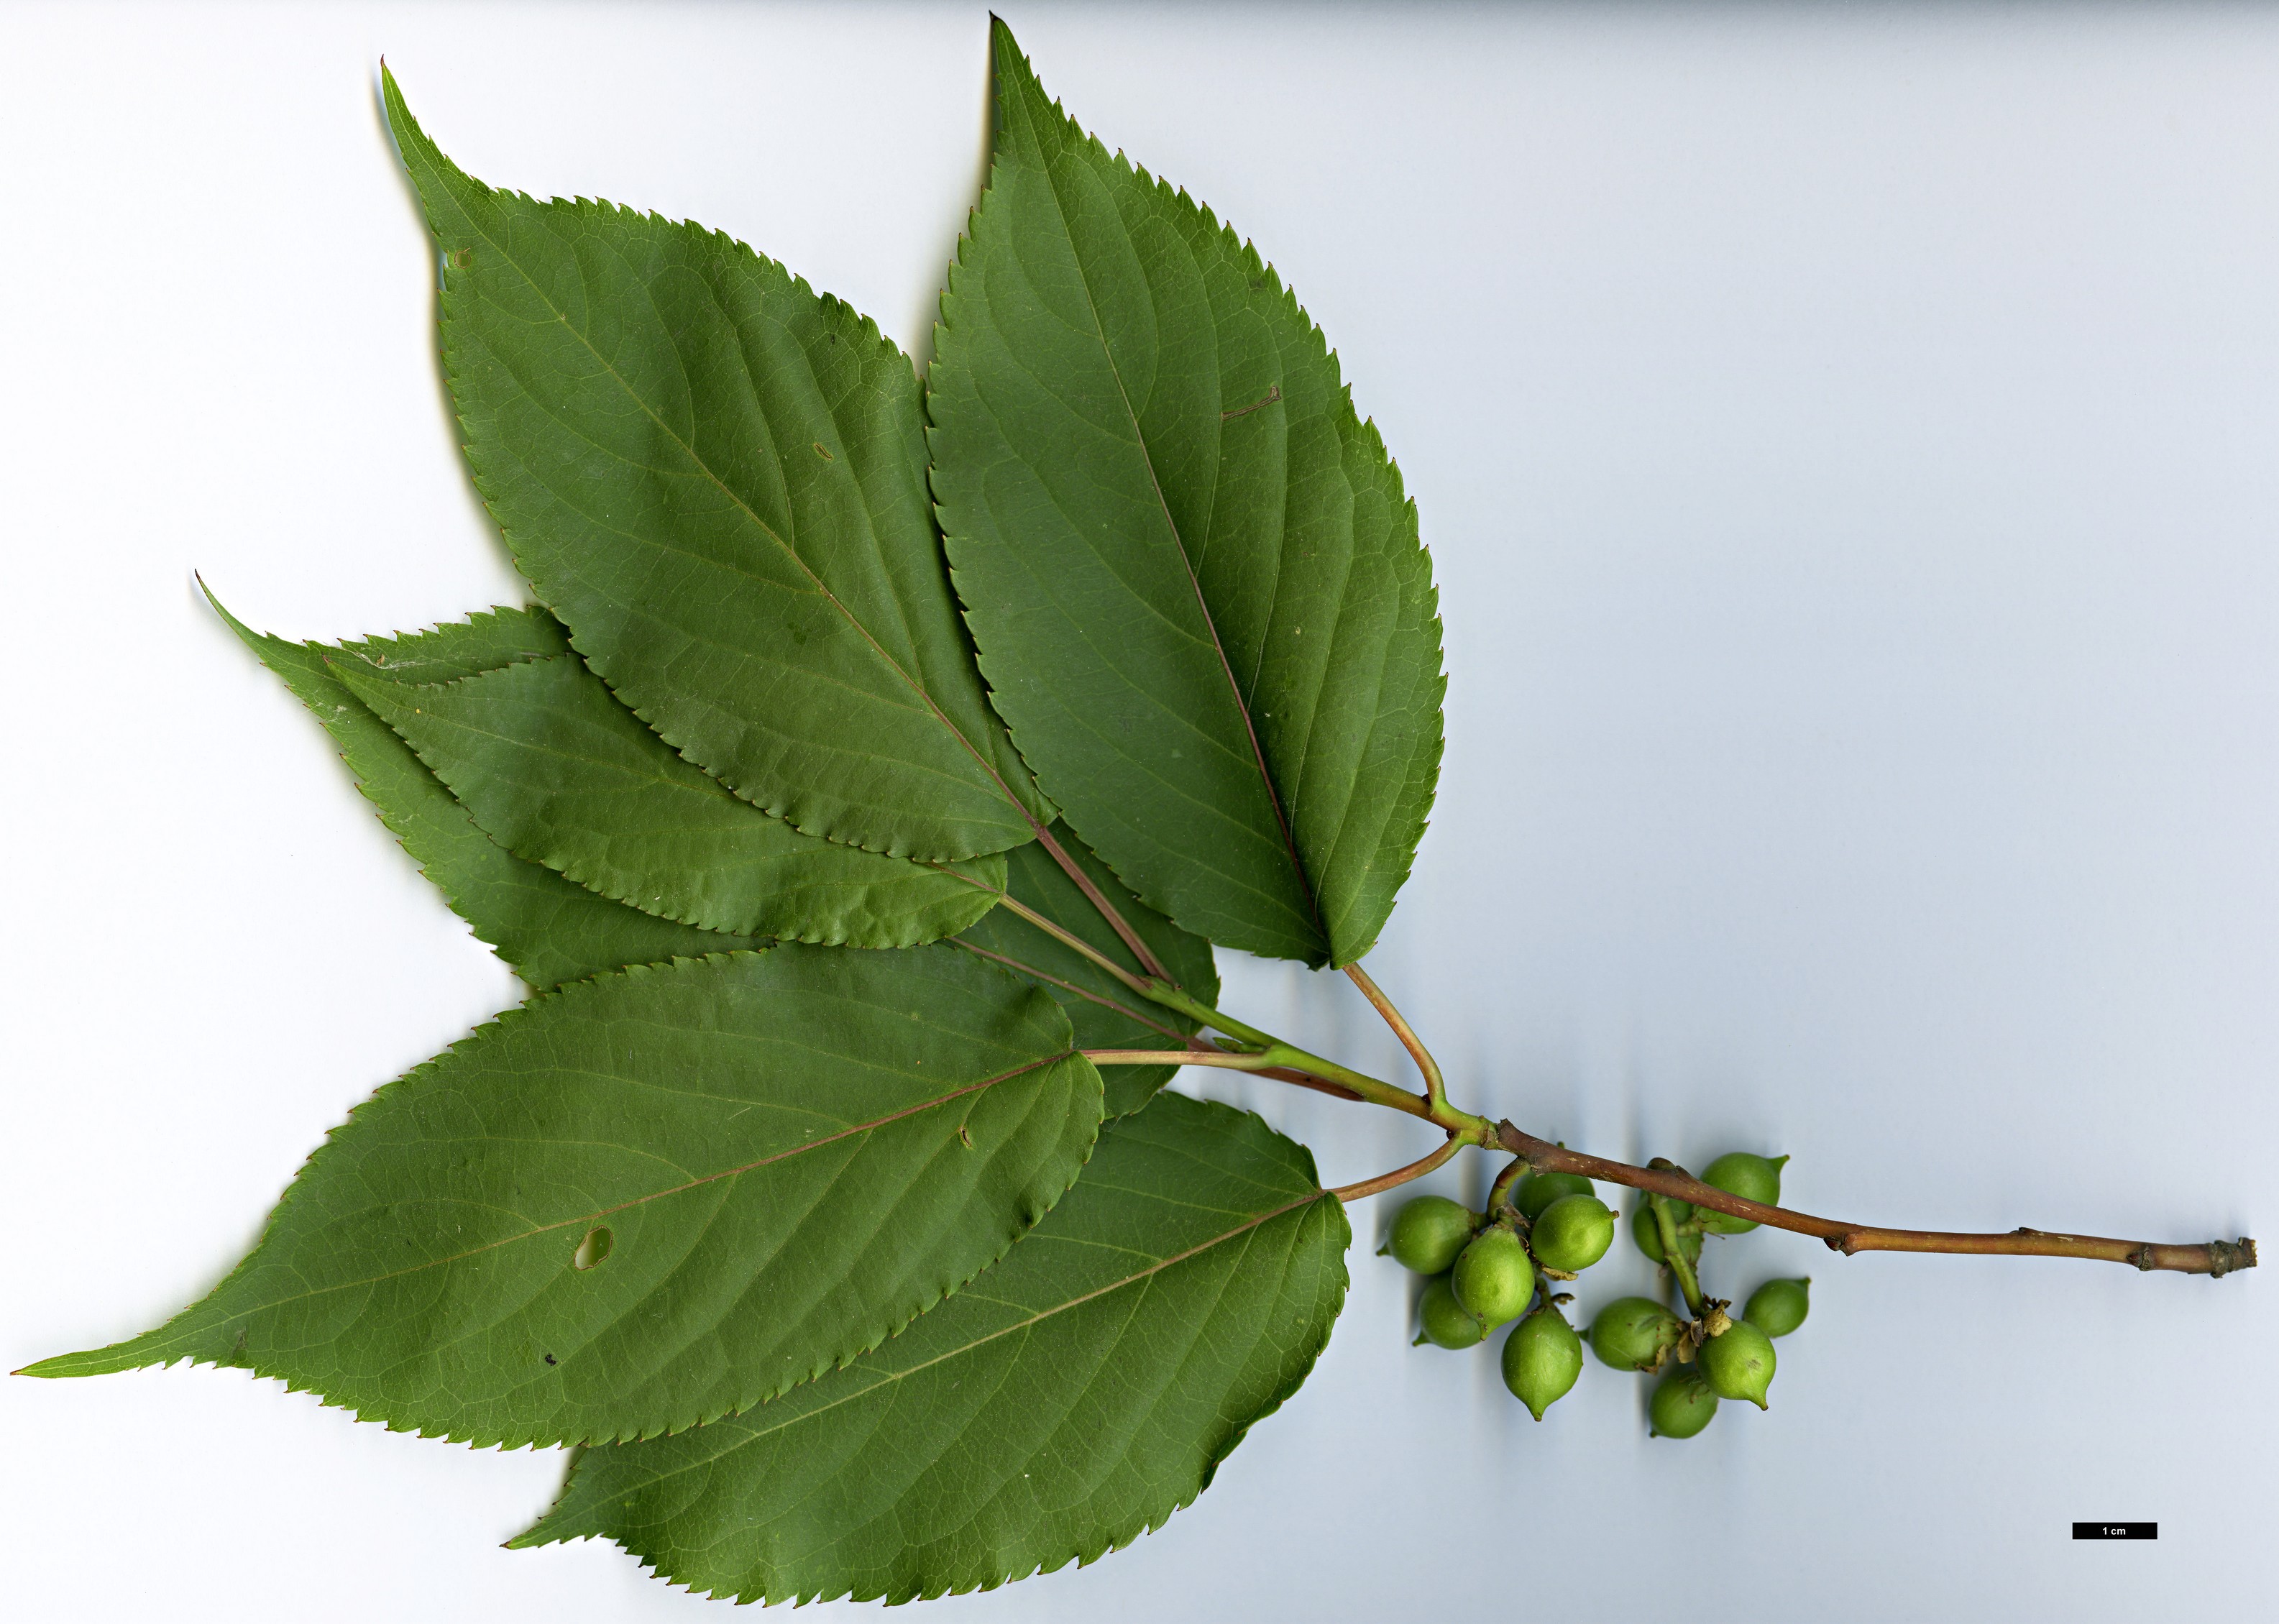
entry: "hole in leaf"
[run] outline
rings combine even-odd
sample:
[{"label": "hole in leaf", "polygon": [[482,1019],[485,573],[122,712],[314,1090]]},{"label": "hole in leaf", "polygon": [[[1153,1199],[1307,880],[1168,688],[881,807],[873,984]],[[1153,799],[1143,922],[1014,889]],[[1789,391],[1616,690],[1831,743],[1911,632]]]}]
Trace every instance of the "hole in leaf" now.
[{"label": "hole in leaf", "polygon": [[825,461],[835,461],[833,456],[820,441],[813,442],[813,448]]},{"label": "hole in leaf", "polygon": [[587,1233],[573,1253],[573,1268],[581,1271],[591,1269],[600,1264],[610,1254],[613,1243],[613,1234],[607,1227],[596,1227]]},{"label": "hole in leaf", "polygon": [[464,248],[449,251],[448,258],[450,264],[456,268],[466,268],[472,264],[473,258],[472,249]]}]

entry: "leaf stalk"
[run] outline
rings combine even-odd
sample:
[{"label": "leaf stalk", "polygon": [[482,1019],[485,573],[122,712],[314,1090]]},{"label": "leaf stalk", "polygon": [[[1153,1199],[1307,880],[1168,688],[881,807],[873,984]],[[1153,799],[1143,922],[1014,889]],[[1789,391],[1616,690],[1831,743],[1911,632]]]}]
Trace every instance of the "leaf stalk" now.
[{"label": "leaf stalk", "polygon": [[1146,975],[1168,981],[1172,977],[1146,942],[1124,918],[1092,878],[1045,826],[1032,820],[1040,845],[1078,888],[1132,953]]},{"label": "leaf stalk", "polygon": [[998,905],[1091,961],[1142,996],[1154,997],[1149,992],[1150,979],[1135,974],[1073,933],[1004,892],[998,893]]},{"label": "leaf stalk", "polygon": [[1457,1108],[1445,1099],[1421,1096],[1318,1055],[1224,1014],[1164,982],[1153,982],[1139,988],[1144,996],[1254,1049],[1255,1057],[1270,1063],[1246,1069],[1262,1071],[1285,1066],[1340,1084],[1361,1099],[1423,1118],[1471,1145],[1485,1147],[1494,1143],[1496,1127],[1488,1119]]},{"label": "leaf stalk", "polygon": [[1404,1015],[1357,961],[1345,966],[1343,970],[1389,1026],[1412,1059],[1426,1085],[1426,1099],[1435,1110],[1444,1109],[1447,1103],[1444,1079],[1439,1067]]},{"label": "leaf stalk", "polygon": [[1429,1154],[1403,1167],[1370,1179],[1346,1185],[1332,1187],[1330,1191],[1343,1202],[1351,1203],[1401,1185],[1429,1174],[1443,1165],[1464,1147],[1465,1141],[1453,1132],[1442,1145]]}]

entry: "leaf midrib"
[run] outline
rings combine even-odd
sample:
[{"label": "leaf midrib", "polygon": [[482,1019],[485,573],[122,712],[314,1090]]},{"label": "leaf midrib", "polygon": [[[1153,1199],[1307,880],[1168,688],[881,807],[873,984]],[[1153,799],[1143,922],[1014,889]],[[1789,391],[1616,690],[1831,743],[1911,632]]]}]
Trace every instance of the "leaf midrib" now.
[{"label": "leaf midrib", "polygon": [[[1293,872],[1325,951],[1331,938],[1311,883],[1297,848],[1286,813],[1261,745],[1254,720],[1235,677],[1184,538],[1168,507],[1149,445],[1141,429],[1113,349],[1107,341],[1097,303],[1060,194],[1055,164],[1044,157],[1041,141],[1037,143],[1047,183],[1092,321],[1101,353],[1114,380],[1159,510],[1188,580],[1232,700],[1243,724],[1253,760],[1272,809]],[[1024,118],[1034,118],[1024,96],[1021,105]]]},{"label": "leaf midrib", "polygon": [[366,1286],[442,1267],[581,1223],[585,1223],[744,1174],[885,1126],[1029,1073],[1077,1057],[1073,1049],[1036,1061],[903,1108],[740,1166],[688,1179],[681,1184],[584,1214],[543,1224],[464,1251],[362,1278],[337,1282],[295,1294],[270,1298],[237,1313],[264,1312],[332,1292]]}]

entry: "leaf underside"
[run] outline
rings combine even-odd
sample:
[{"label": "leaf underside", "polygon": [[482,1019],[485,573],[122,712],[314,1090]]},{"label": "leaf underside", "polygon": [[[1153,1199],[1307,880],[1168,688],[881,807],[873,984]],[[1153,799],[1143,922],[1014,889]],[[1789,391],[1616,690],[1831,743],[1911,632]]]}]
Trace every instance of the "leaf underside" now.
[{"label": "leaf underside", "polygon": [[1144,899],[1188,929],[1259,954],[1343,964],[1372,945],[1410,868],[1428,814],[1440,756],[1442,678],[1435,593],[1411,503],[1373,425],[1358,417],[1322,335],[1258,254],[1197,203],[1103,149],[1050,102],[1001,22],[994,26],[999,125],[991,180],[951,272],[928,388],[934,486],[954,573],[997,705],[1040,786],[1089,845]]},{"label": "leaf underside", "polygon": [[747,800],[810,833],[894,855],[951,862],[1019,846],[1051,815],[990,708],[952,596],[926,491],[920,387],[908,359],[866,318],[725,235],[593,201],[541,203],[476,182],[448,160],[413,122],[391,77],[383,87],[392,128],[443,254],[443,353],[474,479],[523,571],[607,685],[673,747]]},{"label": "leaf underside", "polygon": [[[958,938],[1046,987],[1069,1015],[1079,1048],[1184,1050],[1183,1035],[1196,1030],[1194,1023],[1136,996],[1097,965],[1008,909],[997,908]],[[1216,1004],[1220,984],[1209,942],[1171,923],[1132,895],[1063,823],[1050,831],[1186,992],[1208,1004]],[[1135,974],[1142,967],[1077,885],[1038,842],[1007,854],[1010,895]],[[1104,1069],[1108,1115],[1114,1118],[1138,1109],[1176,1073],[1176,1064],[1114,1067]]]},{"label": "leaf underside", "polygon": [[1310,1155],[1253,1116],[1168,1093],[1103,1130],[1098,1153],[1076,1188],[1001,1264],[874,1352],[755,1410],[666,1439],[582,1452],[560,1503],[516,1545],[601,1535],[617,1541],[674,1582],[738,1600],[915,1598],[988,1587],[1116,1550],[1193,1500],[1250,1426],[1277,1407],[1308,1373],[1343,1300],[1350,1231],[1340,1202],[1317,1189]]},{"label": "leaf underside", "polygon": [[1006,879],[1001,854],[938,868],[825,840],[760,811],[681,757],[621,704],[572,652],[430,686],[371,679],[335,666],[361,701],[396,731],[488,834],[519,857],[541,863],[618,901],[702,928],[801,941],[887,949],[953,935],[988,912]]},{"label": "leaf underside", "polygon": [[939,944],[887,954],[796,946],[633,969],[573,984],[510,1013],[359,1106],[295,1178],[257,1246],[210,1296],[161,1328],[114,1347],[46,1360],[27,1374],[76,1376],[189,1360],[252,1368],[394,1427],[487,1444],[576,1443],[656,1436],[748,1406],[871,1348],[997,1259],[1065,1192],[1092,1150],[1101,1118],[1101,1085],[1053,1000],[964,951]]},{"label": "leaf underside", "polygon": [[472,931],[533,988],[541,991],[631,964],[659,962],[755,946],[752,940],[659,919],[609,900],[538,864],[516,857],[491,839],[402,740],[341,683],[329,660],[368,674],[411,673],[425,680],[449,680],[522,660],[557,655],[564,647],[559,627],[541,611],[494,610],[432,632],[334,646],[296,643],[252,632],[214,600],[226,623],[323,724],[378,816]]}]

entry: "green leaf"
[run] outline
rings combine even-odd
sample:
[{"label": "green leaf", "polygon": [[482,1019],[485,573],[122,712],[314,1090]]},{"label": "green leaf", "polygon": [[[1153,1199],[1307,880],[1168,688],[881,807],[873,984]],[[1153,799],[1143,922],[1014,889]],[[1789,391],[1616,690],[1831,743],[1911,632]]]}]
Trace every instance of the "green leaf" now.
[{"label": "green leaf", "polygon": [[942,944],[888,954],[795,946],[630,969],[532,1000],[376,1094],[329,1137],[285,1195],[256,1250],[208,1297],[159,1329],[111,1348],[46,1360],[29,1375],[90,1375],[185,1360],[248,1367],[395,1427],[484,1444],[563,1443],[655,1436],[757,1403],[875,1345],[999,1257],[1068,1190],[1097,1138],[1101,1085],[1051,1000],[970,954]]},{"label": "green leaf", "polygon": [[570,652],[566,629],[544,609],[501,607],[423,632],[346,641],[326,651],[345,673],[417,685],[431,685],[459,680],[514,664],[556,657]]},{"label": "green leaf", "polygon": [[951,272],[929,387],[935,489],[955,578],[997,705],[1045,793],[1134,891],[1188,929],[1255,953],[1344,964],[1373,944],[1411,867],[1431,804],[1442,744],[1438,604],[1414,511],[1373,425],[1359,418],[1321,333],[1255,251],[1193,201],[1101,147],[1048,99],[1001,23],[994,27],[999,129],[991,180]]},{"label": "green leaf", "polygon": [[382,821],[472,931],[533,987],[541,991],[610,969],[753,946],[750,939],[694,928],[640,913],[512,854],[491,839],[394,732],[340,682],[326,660],[355,659],[358,670],[441,674],[558,652],[561,635],[549,617],[503,609],[431,632],[341,645],[298,644],[250,631],[209,594],[209,601],[247,646],[295,693],[324,725]]},{"label": "green leaf", "polygon": [[1005,885],[1005,859],[1000,854],[940,868],[823,840],[752,807],[677,754],[619,702],[574,654],[565,653],[431,686],[369,679],[336,663],[350,690],[395,730],[493,838],[513,852],[624,903],[710,930],[875,948],[905,946],[956,932],[986,914]]},{"label": "green leaf", "polygon": [[744,1601],[853,1597],[894,1602],[994,1585],[1116,1550],[1193,1500],[1247,1429],[1297,1389],[1323,1346],[1344,1297],[1349,1228],[1340,1202],[1317,1188],[1310,1155],[1255,1117],[1165,1092],[1139,1114],[1110,1124],[1078,1187],[997,1268],[871,1354],[757,1409],[668,1439],[583,1452],[560,1503],[514,1545],[606,1536],[675,1582]]},{"label": "green leaf", "polygon": [[[1047,988],[1070,1016],[1079,1048],[1186,1049],[1181,1035],[1196,1030],[1194,1023],[1137,997],[1096,964],[1006,908],[988,912],[959,938]],[[1062,823],[1050,831],[1186,991],[1207,1004],[1216,1004],[1220,986],[1209,942],[1174,925],[1140,900]],[[1009,887],[1013,898],[1061,926],[1136,975],[1142,967],[1074,882],[1037,842],[1007,854]],[[1139,1109],[1176,1073],[1177,1064],[1115,1067],[1105,1071],[1108,1116],[1114,1117]]]},{"label": "green leaf", "polygon": [[522,570],[610,687],[676,748],[755,804],[810,833],[894,855],[950,862],[1018,846],[1051,816],[989,706],[951,593],[926,491],[920,388],[909,360],[865,318],[722,234],[592,201],[541,203],[472,180],[442,155],[413,121],[391,76],[384,85],[390,125],[443,253],[444,358],[475,480]]}]

